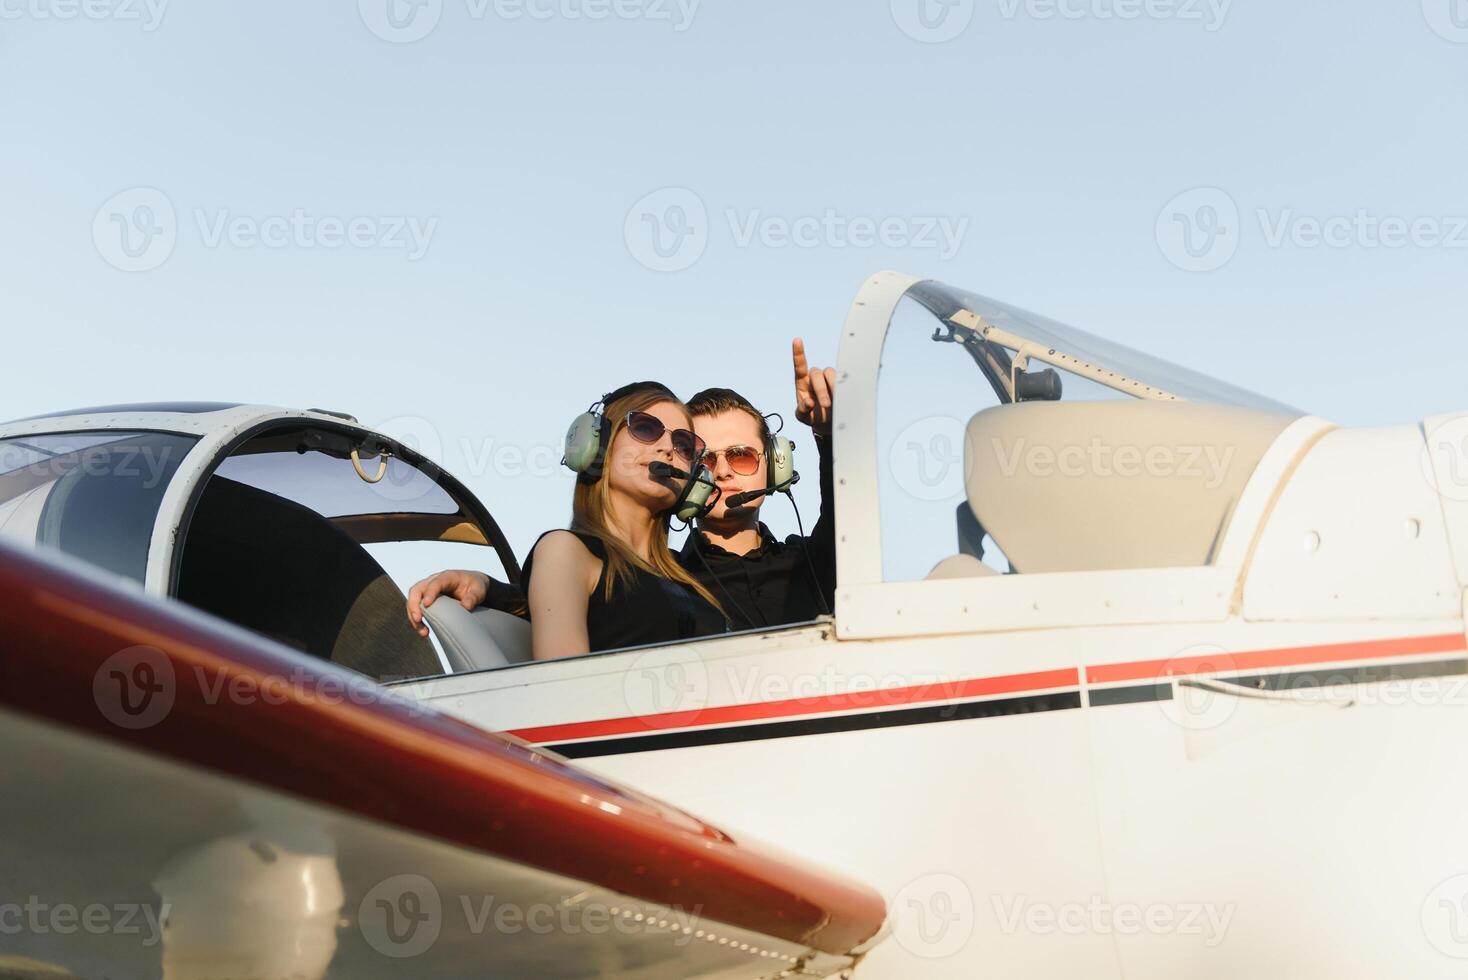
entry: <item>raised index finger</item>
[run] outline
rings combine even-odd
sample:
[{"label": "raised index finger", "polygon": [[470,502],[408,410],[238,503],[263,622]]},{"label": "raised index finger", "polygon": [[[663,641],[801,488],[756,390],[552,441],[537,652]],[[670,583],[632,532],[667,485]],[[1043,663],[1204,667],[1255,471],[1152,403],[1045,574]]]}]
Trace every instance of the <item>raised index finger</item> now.
[{"label": "raised index finger", "polygon": [[792,353],[794,366],[795,380],[798,385],[806,379],[809,373],[809,368],[802,338],[795,338],[792,342]]}]

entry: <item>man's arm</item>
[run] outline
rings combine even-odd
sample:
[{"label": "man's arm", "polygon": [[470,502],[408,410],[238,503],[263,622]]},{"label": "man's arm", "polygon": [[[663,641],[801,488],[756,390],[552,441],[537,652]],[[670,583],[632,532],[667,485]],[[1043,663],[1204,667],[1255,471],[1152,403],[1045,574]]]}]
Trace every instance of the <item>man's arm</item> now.
[{"label": "man's arm", "polygon": [[825,588],[828,602],[833,598],[835,585],[836,547],[834,476],[834,463],[830,436],[818,436],[814,438],[819,456],[819,474],[820,506],[819,517],[806,542],[812,560]]},{"label": "man's arm", "polygon": [[811,428],[819,457],[821,506],[818,520],[804,544],[819,577],[828,607],[833,602],[836,582],[834,468],[831,448],[834,393],[836,379],[834,368],[809,368],[803,342],[798,338],[791,343],[795,378],[796,418]]}]

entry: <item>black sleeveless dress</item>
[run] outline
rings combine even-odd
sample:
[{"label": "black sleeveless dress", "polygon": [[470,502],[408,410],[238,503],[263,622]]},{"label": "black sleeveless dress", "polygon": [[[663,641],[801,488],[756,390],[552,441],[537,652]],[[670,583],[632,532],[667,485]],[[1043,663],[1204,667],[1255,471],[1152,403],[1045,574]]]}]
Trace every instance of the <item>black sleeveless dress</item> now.
[{"label": "black sleeveless dress", "polygon": [[[588,602],[587,627],[591,652],[687,639],[725,632],[729,623],[718,608],[684,585],[634,566],[631,570],[631,581],[618,584],[609,603],[605,597],[607,568],[605,545],[595,535],[572,531],[586,548],[602,562],[602,568]],[[534,550],[533,546],[522,568],[521,581],[525,594],[529,595]]]}]

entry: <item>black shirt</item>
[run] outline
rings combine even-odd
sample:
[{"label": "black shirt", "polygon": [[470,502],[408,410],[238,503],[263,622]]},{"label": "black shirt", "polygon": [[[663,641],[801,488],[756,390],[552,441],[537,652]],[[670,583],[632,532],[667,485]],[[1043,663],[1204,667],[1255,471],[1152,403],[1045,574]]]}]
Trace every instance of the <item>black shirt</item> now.
[{"label": "black shirt", "polygon": [[821,504],[818,520],[807,538],[792,534],[781,543],[762,522],[759,526],[760,546],[743,556],[732,554],[696,531],[691,533],[678,557],[681,564],[721,602],[737,630],[809,621],[833,609],[836,573],[833,461],[826,439],[815,439],[819,455]]},{"label": "black shirt", "polygon": [[[572,531],[587,549],[602,562],[602,567],[595,586],[588,599],[587,628],[591,652],[685,639],[723,632],[728,628],[725,618],[716,608],[687,586],[636,566],[631,567],[631,581],[616,584],[610,602],[605,597],[607,569],[605,545],[594,534]],[[522,569],[521,583],[526,596],[529,592],[534,546]]]}]

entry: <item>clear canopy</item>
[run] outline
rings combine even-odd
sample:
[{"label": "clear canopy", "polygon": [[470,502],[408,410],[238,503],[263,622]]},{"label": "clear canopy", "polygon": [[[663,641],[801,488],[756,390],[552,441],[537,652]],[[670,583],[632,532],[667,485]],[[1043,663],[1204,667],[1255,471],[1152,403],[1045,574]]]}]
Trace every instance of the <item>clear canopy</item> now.
[{"label": "clear canopy", "polygon": [[1243,407],[1289,416],[1304,415],[1300,410],[1203,374],[1013,306],[940,283],[924,281],[907,294],[947,324],[956,317],[962,323],[964,310],[975,315],[985,323],[1052,353],[1059,352],[1074,361],[1096,366],[1108,374],[1129,379],[1188,401]]}]

